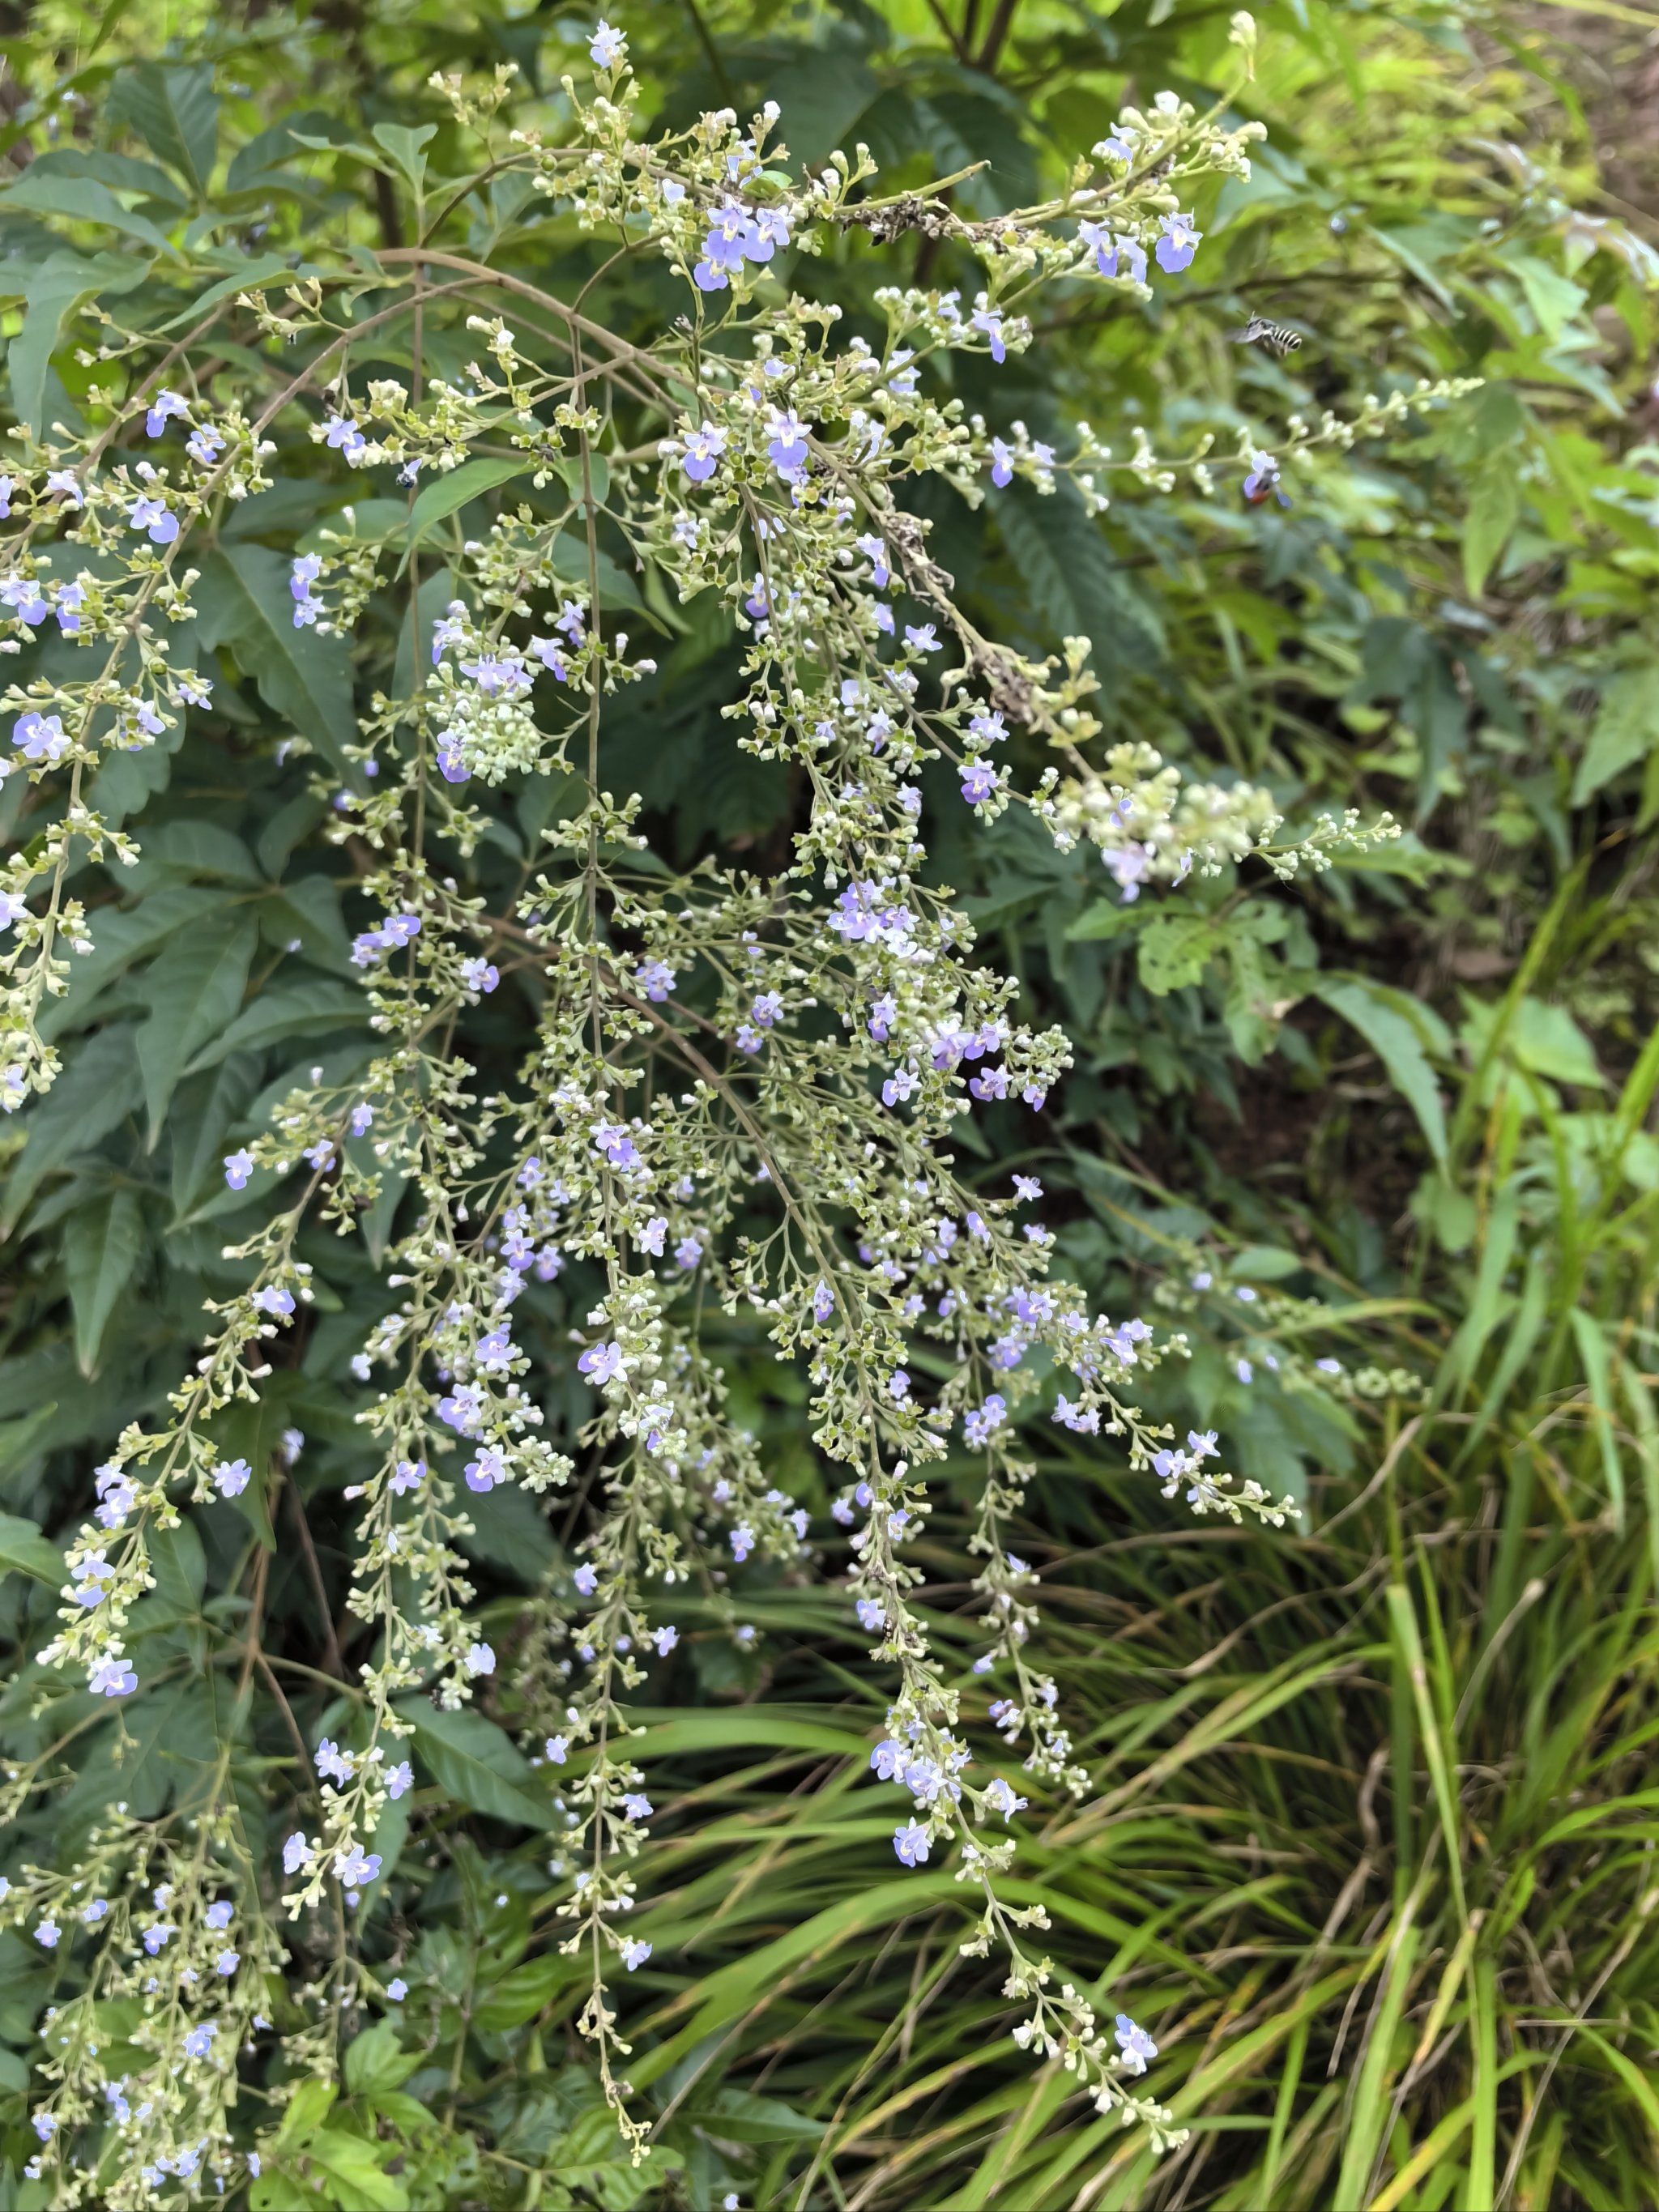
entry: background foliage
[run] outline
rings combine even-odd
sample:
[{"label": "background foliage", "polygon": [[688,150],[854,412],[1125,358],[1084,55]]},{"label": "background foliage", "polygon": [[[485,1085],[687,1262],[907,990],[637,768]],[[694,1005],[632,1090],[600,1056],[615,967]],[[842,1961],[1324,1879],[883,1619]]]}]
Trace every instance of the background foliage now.
[{"label": "background foliage", "polygon": [[[757,1587],[748,1616],[768,1634],[762,1656],[710,1619],[640,1750],[663,1810],[633,2079],[661,2116],[653,2164],[624,2162],[569,2030],[576,1983],[547,1942],[545,1834],[505,1725],[424,1733],[427,1772],[380,1905],[410,1996],[385,2017],[343,2016],[338,2094],[317,2083],[288,2108],[270,2186],[343,2206],[715,2205],[1592,2207],[1651,2201],[1658,2106],[1650,1745],[1656,1723],[1653,821],[1659,815],[1655,204],[1638,131],[1601,182],[1596,121],[1608,88],[1655,66],[1638,11],[1395,10],[1297,0],[1269,13],[1253,108],[1271,130],[1249,184],[1197,210],[1206,244],[1189,277],[1139,308],[1057,319],[969,405],[1038,436],[1083,417],[1126,450],[1137,425],[1164,451],[1421,375],[1482,375],[1473,399],[1385,450],[1298,467],[1290,507],[1116,493],[1103,519],[1018,487],[975,514],[939,508],[936,550],[990,628],[1036,648],[1093,636],[1109,734],[1267,785],[1287,810],[1392,807],[1412,834],[1272,902],[1231,879],[1123,904],[1088,848],[1064,860],[1013,816],[973,837],[939,808],[943,874],[967,893],[1079,1066],[1043,1123],[988,1121],[986,1178],[1038,1170],[1071,1271],[1115,1310],[1173,1267],[1194,1356],[1160,1377],[1161,1414],[1219,1428],[1233,1463],[1308,1507],[1295,1540],[1176,1527],[1157,1497],[1058,1431],[1033,1437],[1042,1455],[1021,1550],[1042,1570],[1092,1796],[1052,1808],[1024,1866],[1103,2002],[1125,2002],[1162,2051],[1153,2083],[1194,2130],[1181,2156],[1154,2167],[1006,2045],[1000,1999],[957,1955],[947,1875],[893,1875],[886,1809],[857,1787],[884,1692],[828,1601],[801,1588]],[[343,981],[355,861],[315,837],[320,810],[277,742],[342,712],[337,668],[296,659],[257,607],[284,582],[276,543],[319,518],[302,477],[222,532],[202,623],[217,691],[175,752],[130,756],[104,771],[105,810],[142,818],[145,861],[82,883],[98,947],[54,1017],[67,1071],[44,1108],[4,1132],[0,1627],[21,1651],[50,1625],[58,1571],[51,1536],[85,1510],[89,1468],[189,1362],[238,1195],[219,1158],[311,1064],[351,1065],[359,996]],[[346,151],[378,124],[436,124],[428,76],[515,64],[556,112],[584,25],[550,9],[32,9],[6,42],[0,277],[21,419],[63,419],[91,375],[84,304],[118,316],[173,242],[239,278],[326,222],[396,245],[412,219],[393,165]],[[989,163],[960,188],[980,213],[1028,198],[1125,100],[1166,86],[1199,98],[1224,70],[1227,12],[1194,0],[1109,9],[988,0],[787,9],[647,3],[625,25],[669,118],[780,102],[800,155],[865,139],[898,180]],[[266,1643],[308,1738],[329,1724],[355,1437],[348,1361],[386,1293],[376,1274],[392,1202],[346,1242],[319,1235],[318,1312],[241,1442],[264,1475],[253,1526],[228,1505],[178,1541],[157,1631],[177,1663],[129,1715],[58,1706],[23,1669],[0,1706],[12,1758],[60,1743],[64,1784],[13,1839],[18,1856],[68,1848],[116,1796],[160,1810],[231,1726],[225,1657],[246,1546],[273,1539]],[[655,835],[676,858],[782,851],[799,793],[730,744],[732,661],[667,610],[662,676],[607,735],[620,780],[643,770]],[[515,1491],[476,1501],[477,1565],[499,1644],[530,1587],[568,1571],[568,1531]],[[791,1489],[819,1500],[798,1404],[758,1339],[724,1346],[741,1412]],[[18,2180],[27,2068],[50,1967],[7,1939],[4,2202],[36,2202]],[[969,1569],[950,1515],[935,1522],[927,1562],[936,1634],[962,1647]],[[1331,1402],[1279,1389],[1274,1347],[1340,1352],[1350,1381]],[[1227,341],[1251,312],[1289,324],[1304,346],[1284,362]],[[292,1747],[280,1735],[238,1746],[252,1807]],[[855,305],[875,277],[853,256],[820,273]],[[500,200],[472,243],[509,252],[516,208]],[[479,1019],[484,1049],[511,1049],[505,989]],[[572,234],[555,281],[580,283],[592,247]],[[516,877],[510,822],[487,864]]]}]

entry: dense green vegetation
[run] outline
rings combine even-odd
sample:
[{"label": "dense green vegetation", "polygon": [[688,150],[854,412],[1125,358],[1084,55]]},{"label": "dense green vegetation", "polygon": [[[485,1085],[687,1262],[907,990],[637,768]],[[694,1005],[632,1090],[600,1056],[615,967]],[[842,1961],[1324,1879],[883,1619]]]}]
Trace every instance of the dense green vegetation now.
[{"label": "dense green vegetation", "polygon": [[[1304,1517],[1284,1531],[1194,1521],[1108,1441],[1025,1408],[1022,1449],[1036,1470],[1009,1533],[1042,1577],[1042,1662],[1089,1785],[1079,1801],[1037,1784],[1011,1892],[1109,2018],[1132,2012],[1158,2045],[1149,2085],[1192,2131],[1159,2160],[1055,2068],[1024,2057],[994,1966],[958,1954],[968,1917],[951,1868],[901,1869],[866,1772],[891,1691],[829,1577],[756,1566],[740,1589],[687,1602],[673,1664],[638,1694],[657,1825],[638,1864],[649,1962],[626,1984],[627,2069],[653,2151],[630,2165],[574,2021],[586,1995],[556,1947],[545,1789],[514,1747],[538,1736],[536,1692],[503,1673],[486,1739],[430,1723],[363,1929],[401,2002],[330,2002],[331,1954],[274,1918],[327,2032],[294,2097],[269,2055],[249,2062],[236,2124],[264,2147],[253,2203],[356,2207],[1618,2208],[1659,2195],[1650,1745],[1659,1726],[1659,258],[1638,155],[1605,188],[1592,149],[1599,85],[1651,65],[1636,12],[1374,10],[1327,0],[1266,10],[1254,81],[1236,94],[1228,9],[1014,0],[799,8],[647,2],[623,25],[662,127],[774,97],[800,159],[867,143],[884,191],[962,173],[957,212],[980,221],[1052,191],[1078,151],[1164,88],[1267,126],[1249,179],[1207,185],[1201,252],[1146,302],[1094,290],[1045,295],[1033,347],[994,368],[952,356],[968,411],[1066,453],[1086,421],[1121,461],[1142,435],[1159,459],[1093,513],[1018,481],[979,507],[929,488],[934,556],[979,628],[1036,655],[1089,637],[1099,687],[1090,753],[1144,743],[1192,781],[1264,786],[1291,825],[1389,811],[1405,826],[1285,885],[1256,861],[1126,901],[1087,843],[1059,854],[1027,814],[973,814],[947,763],[923,776],[933,866],[1018,978],[1024,1012],[1065,1028],[1076,1064],[1041,1119],[1012,1098],[963,1124],[969,1180],[1038,1176],[1064,1273],[1103,1309],[1186,1332],[1190,1358],[1150,1377],[1143,1402],[1177,1431],[1219,1431],[1227,1462]],[[52,1684],[60,1547],[85,1517],[93,1476],[125,1424],[156,1407],[203,1340],[203,1302],[228,1296],[228,1243],[253,1233],[222,1161],[313,1064],[348,1073],[361,1014],[349,935],[368,910],[361,842],[330,842],[306,764],[281,742],[337,705],[260,626],[294,552],[349,489],[288,437],[283,484],[222,525],[198,619],[211,711],[114,758],[96,802],[143,848],[136,869],[79,861],[94,949],[47,1021],[64,1072],[45,1098],[1,1126],[0,1626],[16,1660],[0,1706],[4,1748],[42,1786],[18,1807],[3,1863],[69,1856],[118,1799],[142,1820],[189,1808],[227,1770],[268,1881],[309,1745],[349,1720],[351,1515],[342,1492],[362,1480],[363,1335],[392,1303],[391,1183],[349,1237],[309,1225],[319,1290],[223,1447],[258,1468],[257,1512],[198,1512],[158,1557],[160,1680],[126,1710]],[[550,140],[568,117],[562,74],[585,71],[589,25],[469,6],[40,7],[6,44],[0,234],[13,420],[96,418],[98,317],[161,331],[252,270],[425,241],[416,159],[398,127],[430,125],[434,175],[465,159],[433,72],[509,64]],[[805,805],[800,778],[734,743],[738,657],[720,623],[643,587],[656,680],[606,708],[605,769],[669,865],[783,866]],[[475,1613],[502,1652],[523,1651],[548,1592],[563,1601],[584,1501],[473,1499]],[[807,1388],[749,1316],[714,1316],[733,1417],[771,1478],[823,1515],[837,1478],[809,1442]],[[4,1936],[1,2205],[58,2201],[24,2177],[44,2011],[63,1991],[26,1929]],[[970,1589],[976,1470],[965,1453],[936,1470],[920,1606],[963,1680],[982,1638]],[[604,258],[572,223],[532,229],[505,179],[455,224],[468,250],[574,299]],[[957,244],[903,239],[898,274],[861,240],[812,265],[815,295],[874,321],[873,287],[898,280],[972,291]],[[533,777],[496,795],[474,879],[495,902],[527,881],[550,817]],[[1348,417],[1420,379],[1481,379],[1385,437],[1297,452],[1291,418]],[[1241,500],[1237,474],[1161,466],[1242,432],[1279,455],[1289,501]],[[534,1012],[520,976],[465,1018],[481,1065],[504,1070]],[[285,364],[252,317],[219,343],[219,370],[271,383]],[[643,344],[678,301],[657,275],[630,279],[631,333]],[[550,1424],[574,1434],[587,1406],[567,1374],[545,1382]],[[0,786],[8,837],[40,829],[21,775]],[[1253,314],[1302,343],[1283,356],[1232,340]],[[589,1301],[536,1293],[548,1344]],[[1017,775],[1032,785],[1049,753],[1024,736]]]}]

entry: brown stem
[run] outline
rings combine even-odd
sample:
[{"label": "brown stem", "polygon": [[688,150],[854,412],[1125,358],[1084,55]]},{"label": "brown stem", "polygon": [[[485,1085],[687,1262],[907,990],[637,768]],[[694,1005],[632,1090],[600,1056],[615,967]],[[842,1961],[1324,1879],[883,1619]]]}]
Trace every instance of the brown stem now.
[{"label": "brown stem", "polygon": [[985,74],[994,74],[998,61],[1011,31],[1019,0],[1000,0],[979,54],[971,65]]},{"label": "brown stem", "polygon": [[343,1665],[318,1556],[296,1482],[291,1481],[286,1486],[309,1578],[318,1603],[324,1630],[323,1656],[329,1673],[337,1680],[343,1681]]}]

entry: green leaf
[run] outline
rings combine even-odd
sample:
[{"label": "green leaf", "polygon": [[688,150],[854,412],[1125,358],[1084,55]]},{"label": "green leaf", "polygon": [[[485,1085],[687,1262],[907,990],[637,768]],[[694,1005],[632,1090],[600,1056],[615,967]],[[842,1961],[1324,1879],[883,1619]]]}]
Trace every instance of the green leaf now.
[{"label": "green leaf", "polygon": [[[603,605],[641,609],[642,604],[637,586],[603,548],[597,548],[592,567],[598,583],[599,600]],[[555,573],[572,582],[586,586],[590,583],[590,556],[584,529],[567,528],[555,539],[550,555]]]},{"label": "green leaf", "polygon": [[437,125],[429,124],[416,126],[379,122],[372,127],[372,135],[378,144],[396,161],[418,195],[422,189],[426,168],[425,146],[437,133]]},{"label": "green leaf", "polygon": [[1465,585],[1471,598],[1478,598],[1493,566],[1512,532],[1520,513],[1519,475],[1514,456],[1501,455],[1487,465],[1475,478],[1464,521],[1462,550]]},{"label": "green leaf", "polygon": [[411,552],[437,524],[487,492],[516,477],[531,473],[537,464],[528,454],[518,459],[480,459],[468,462],[429,483],[417,496],[409,514],[406,544]]},{"label": "green leaf", "polygon": [[116,72],[105,110],[106,121],[130,126],[162,164],[185,177],[198,200],[205,196],[216,149],[219,103],[213,89],[213,65],[171,66],[150,62],[125,65]]},{"label": "green leaf", "polygon": [[168,1133],[171,1152],[171,1191],[176,1223],[183,1218],[205,1186],[216,1194],[225,1189],[222,1165],[230,1132],[258,1091],[261,1063],[256,1052],[228,1056],[211,1075],[205,1073],[174,1101]]},{"label": "green leaf", "polygon": [[261,256],[248,263],[246,268],[212,283],[191,299],[187,307],[157,327],[163,335],[196,324],[210,307],[242,292],[259,290],[279,281],[291,283],[297,273],[284,256],[272,254]]},{"label": "green leaf", "polygon": [[474,2027],[484,2032],[501,2033],[522,2026],[543,2011],[560,1989],[578,1978],[570,1961],[550,1951],[512,1968],[488,1988],[475,2002],[472,2018]]},{"label": "green leaf", "polygon": [[89,953],[75,957],[64,998],[50,1003],[41,1021],[42,1035],[52,1038],[81,1018],[103,988],[181,929],[206,921],[226,908],[227,901],[222,890],[169,884],[152,892],[132,908],[100,908],[89,918],[88,931],[94,944]]},{"label": "green leaf", "polygon": [[146,1246],[142,1207],[137,1192],[125,1187],[71,1213],[64,1230],[65,1268],[74,1318],[76,1359],[83,1375],[94,1375],[105,1332],[116,1304],[131,1281]]},{"label": "green leaf", "polygon": [[[295,133],[302,131],[327,133],[331,119],[320,110],[305,110],[282,118],[233,154],[226,173],[224,190],[230,194],[276,188],[276,177],[283,161],[293,153],[296,143]],[[282,179],[283,184],[291,188],[298,181],[290,175]]]},{"label": "green leaf", "polygon": [[1650,661],[1618,672],[1604,686],[1589,741],[1578,763],[1572,785],[1571,805],[1580,807],[1623,769],[1659,747],[1659,661]]},{"label": "green leaf", "polygon": [[1069,941],[1108,941],[1138,931],[1147,919],[1135,902],[1126,902],[1120,897],[1103,898],[1091,906],[1066,929],[1066,935]]},{"label": "green leaf", "polygon": [[38,181],[49,177],[92,177],[112,190],[140,192],[182,209],[188,204],[175,179],[153,163],[105,151],[62,148],[36,155],[23,174]]},{"label": "green leaf", "polygon": [[29,1109],[25,1147],[7,1185],[0,1235],[9,1234],[40,1184],[67,1159],[100,1142],[138,1105],[142,1094],[131,1024],[122,1023],[102,1030],[88,1039],[66,1066],[48,1097]]},{"label": "green leaf", "polygon": [[1443,1167],[1446,1160],[1446,1126],[1443,1103],[1425,1047],[1425,1032],[1420,1018],[1426,1012],[1407,996],[1357,976],[1346,979],[1322,979],[1314,984],[1311,991],[1358,1032],[1381,1059],[1393,1084],[1413,1108],[1437,1163]]},{"label": "green leaf", "polygon": [[65,251],[54,253],[27,276],[24,289],[25,313],[21,331],[10,343],[8,362],[14,411],[37,437],[42,434],[52,355],[58,344],[64,323],[80,303],[101,295],[129,293],[148,276],[147,265],[112,254],[80,255]]},{"label": "green leaf", "polygon": [[347,773],[344,748],[357,742],[349,653],[343,639],[293,626],[288,562],[276,550],[258,544],[239,542],[207,555],[195,593],[204,645],[230,644],[238,661],[255,680],[264,700],[323,754],[337,773]]},{"label": "green leaf", "polygon": [[825,2133],[826,2124],[798,2112],[781,2100],[727,2085],[687,2110],[688,2119],[713,2135],[749,2143],[817,2141]]},{"label": "green leaf", "polygon": [[57,1589],[67,1581],[67,1570],[62,1553],[33,1522],[8,1514],[0,1514],[0,1571],[22,1573]]},{"label": "green leaf", "polygon": [[220,824],[189,817],[162,824],[145,835],[141,861],[134,874],[139,884],[149,884],[162,869],[171,874],[218,878],[252,889],[264,881],[243,839]]},{"label": "green leaf", "polygon": [[190,1074],[215,1065],[234,1051],[260,1048],[296,1035],[322,1035],[346,1024],[359,1025],[367,1023],[371,1010],[362,992],[319,977],[306,982],[268,990],[258,995],[215,1040],[198,1051],[184,1072]]},{"label": "green leaf", "polygon": [[1550,1080],[1587,1088],[1602,1087],[1605,1081],[1589,1040],[1566,1009],[1528,996],[1520,1000],[1504,1042],[1519,1065]]},{"label": "green leaf", "polygon": [[406,2052],[402,2047],[394,2025],[384,2019],[354,2039],[344,2052],[343,2072],[348,2092],[356,2094],[398,2087],[422,2063],[421,2051]]},{"label": "green leaf", "polygon": [[1106,539],[1074,489],[1064,482],[1054,495],[1040,496],[1025,485],[1012,486],[998,498],[995,519],[1047,641],[1073,634],[1089,637],[1098,665],[1150,669],[1166,658],[1165,641],[1153,605],[1117,569]]},{"label": "green leaf", "polygon": [[1198,984],[1206,964],[1225,942],[1225,927],[1206,915],[1170,914],[1158,915],[1143,927],[1138,947],[1139,975],[1145,988],[1156,997]]},{"label": "green leaf", "polygon": [[[596,506],[604,506],[609,495],[610,475],[609,464],[604,453],[591,452],[588,458],[587,483]],[[556,463],[556,471],[574,501],[580,504],[588,495],[584,485],[583,465],[580,454]]]},{"label": "green leaf", "polygon": [[165,232],[147,216],[129,210],[106,184],[90,176],[36,175],[32,166],[0,195],[0,204],[112,228],[167,253],[173,251]]},{"label": "green leaf", "polygon": [[422,579],[412,618],[406,618],[399,623],[393,676],[393,696],[404,697],[418,690],[431,663],[431,649],[434,629],[457,594],[453,574],[447,565]]},{"label": "green leaf", "polygon": [[164,1606],[177,1616],[189,1618],[198,1613],[206,1583],[206,1561],[202,1539],[192,1520],[182,1518],[173,1528],[153,1529],[149,1542],[150,1563],[156,1582],[156,1593]]},{"label": "green leaf", "polygon": [[258,930],[256,916],[246,908],[236,913],[227,927],[189,932],[172,942],[149,974],[150,1015],[137,1032],[137,1050],[149,1119],[149,1149],[153,1151],[160,1138],[170,1100],[188,1062],[208,1043],[228,1033],[240,1008]]},{"label": "green leaf", "polygon": [[380,2160],[393,2151],[394,2144],[378,2145],[336,2127],[322,2130],[307,2147],[307,2156],[330,2176],[334,2198],[342,2212],[407,2212],[409,2200],[403,2180],[383,2173]]},{"label": "green leaf", "polygon": [[423,1700],[410,1699],[398,1702],[397,1711],[412,1726],[422,1759],[440,1786],[459,1802],[489,1817],[540,1830],[551,1826],[554,1816],[548,1803],[531,1793],[534,1772],[505,1733],[473,1710],[444,1711]]},{"label": "green leaf", "polygon": [[285,2109],[276,2142],[282,2149],[306,2148],[315,2133],[321,2128],[338,2094],[334,2082],[313,2076],[302,2079]]},{"label": "green leaf", "polygon": [[333,879],[320,874],[300,878],[286,885],[282,892],[268,896],[259,906],[260,926],[266,940],[286,951],[301,952],[313,963],[344,975],[356,973],[350,959],[350,947],[340,912],[338,888]]}]

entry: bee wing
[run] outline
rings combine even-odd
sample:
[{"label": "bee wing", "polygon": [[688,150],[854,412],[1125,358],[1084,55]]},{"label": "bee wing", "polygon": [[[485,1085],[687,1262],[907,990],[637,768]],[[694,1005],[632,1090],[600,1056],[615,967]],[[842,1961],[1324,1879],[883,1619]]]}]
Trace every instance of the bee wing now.
[{"label": "bee wing", "polygon": [[1243,328],[1226,334],[1230,342],[1237,344],[1254,343],[1260,334],[1260,326],[1254,321]]}]

